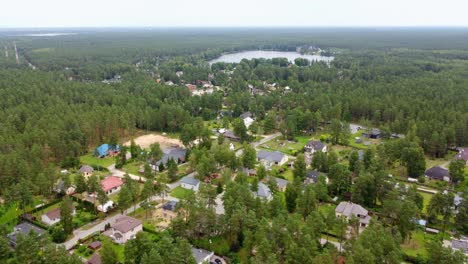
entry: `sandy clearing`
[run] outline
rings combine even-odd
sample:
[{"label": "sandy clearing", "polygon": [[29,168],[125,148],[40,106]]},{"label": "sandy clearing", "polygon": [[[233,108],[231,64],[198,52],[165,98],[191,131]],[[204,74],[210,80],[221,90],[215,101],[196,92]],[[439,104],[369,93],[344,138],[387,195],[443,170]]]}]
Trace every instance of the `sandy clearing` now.
[{"label": "sandy clearing", "polygon": [[[146,135],[140,136],[134,139],[135,143],[144,149],[148,149],[151,145],[155,143],[159,143],[162,149],[166,149],[166,148],[178,146],[183,147],[183,145],[181,141],[177,139],[169,138],[169,137],[158,134],[150,134]],[[130,146],[130,141],[124,142],[124,146]]]}]

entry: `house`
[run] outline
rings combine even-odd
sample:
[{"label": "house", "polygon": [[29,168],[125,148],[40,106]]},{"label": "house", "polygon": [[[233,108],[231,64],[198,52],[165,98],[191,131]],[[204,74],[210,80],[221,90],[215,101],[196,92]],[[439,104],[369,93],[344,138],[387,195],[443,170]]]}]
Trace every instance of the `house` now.
[{"label": "house", "polygon": [[65,189],[65,183],[61,178],[57,183],[55,190],[56,192],[57,193],[61,195],[64,194],[68,195],[72,195],[74,194],[76,190],[76,186],[72,185]]},{"label": "house", "polygon": [[320,177],[320,172],[316,170],[307,170],[306,175],[306,179],[304,181],[304,185],[314,184],[317,183],[318,179],[319,175]]},{"label": "house", "polygon": [[365,137],[373,139],[377,139],[381,138],[381,131],[378,129],[374,128],[369,131],[364,132],[363,131],[362,136]]},{"label": "house", "polygon": [[312,153],[312,154],[316,152],[327,152],[327,147],[323,142],[316,140],[312,140],[308,142],[304,148],[306,152]]},{"label": "house", "polygon": [[121,187],[123,184],[123,183],[122,179],[116,176],[109,176],[107,177],[101,181],[101,186],[103,191],[108,195],[120,191]]},{"label": "house", "polygon": [[255,120],[250,117],[247,117],[243,119],[244,124],[246,127],[247,128],[248,128],[252,125]]},{"label": "house", "polygon": [[114,207],[114,202],[111,200],[107,201],[106,203],[102,205],[102,204],[97,206],[98,211],[100,211],[104,213],[108,212],[108,211]]},{"label": "house", "polygon": [[142,221],[128,216],[122,216],[117,218],[115,222],[111,224],[111,227],[102,234],[108,236],[116,243],[121,244],[125,243],[129,240],[135,238],[137,233],[143,230]]},{"label": "house", "polygon": [[250,112],[248,111],[246,112],[245,112],[239,116],[241,119],[244,119],[249,117],[250,118],[254,117],[252,116],[254,115]]},{"label": "house", "polygon": [[450,175],[448,170],[439,166],[435,166],[425,171],[425,176],[432,180],[443,180],[449,182],[450,182]]},{"label": "house", "polygon": [[264,199],[268,201],[271,201],[273,198],[272,193],[269,187],[268,186],[261,182],[259,182],[258,185],[258,189],[257,191],[253,193],[255,197],[258,197]]},{"label": "house", "polygon": [[171,221],[177,216],[177,213],[175,211],[177,204],[177,202],[175,201],[169,201],[162,206],[162,216],[165,220],[170,222]]},{"label": "house", "polygon": [[461,204],[463,200],[463,196],[462,198],[461,193],[459,193],[454,196],[454,201],[453,208],[456,215],[458,213],[458,209]]},{"label": "house", "polygon": [[176,73],[177,77],[181,77],[184,73],[183,71],[176,71]]},{"label": "house", "polygon": [[264,166],[268,168],[274,165],[281,166],[286,163],[288,159],[286,155],[278,151],[271,151],[261,150],[257,152],[257,160],[263,164]]},{"label": "house", "polygon": [[278,190],[282,192],[286,191],[287,186],[289,182],[287,180],[276,177],[273,177],[274,181],[275,180]]},{"label": "house", "polygon": [[118,154],[120,150],[120,145],[112,146],[108,144],[102,144],[97,148],[95,149],[94,154],[96,157],[103,158],[107,156],[114,156]]},{"label": "house", "polygon": [[199,264],[208,263],[213,256],[214,256],[214,252],[196,248],[192,247],[191,250],[192,250],[192,254],[195,259],[197,264]]},{"label": "house", "polygon": [[87,178],[92,175],[94,171],[93,167],[92,167],[88,165],[84,165],[79,169],[80,173],[82,173],[85,178]]},{"label": "house", "polygon": [[362,227],[366,227],[370,222],[371,218],[368,214],[368,211],[360,205],[349,202],[342,202],[336,207],[335,211],[336,217],[343,217],[348,220],[348,221],[352,219],[353,216],[358,218],[360,223],[361,228]]},{"label": "house", "polygon": [[459,250],[466,255],[468,255],[468,237],[462,236],[460,239],[452,238],[451,243],[451,248],[455,250]]},{"label": "house", "polygon": [[197,86],[192,84],[186,84],[185,86],[191,91],[195,91],[197,88]]},{"label": "house", "polygon": [[26,236],[32,231],[39,235],[39,236],[46,232],[47,231],[34,225],[28,222],[23,222],[14,227],[14,231],[8,235],[9,240],[12,247],[16,247],[18,236],[20,234],[24,236]]},{"label": "house", "polygon": [[101,264],[101,258],[99,254],[97,253],[96,253],[92,255],[90,259],[85,263],[89,264]]},{"label": "house", "polygon": [[166,150],[166,153],[164,153],[161,159],[155,162],[153,162],[152,166],[151,166],[153,170],[158,171],[159,171],[159,167],[161,163],[165,167],[167,167],[167,163],[168,163],[170,159],[172,159],[178,164],[182,164],[186,162],[186,149],[178,147],[174,148],[173,148]]},{"label": "house", "polygon": [[88,248],[92,250],[96,250],[100,248],[101,248],[102,244],[100,241],[94,241],[88,245]]},{"label": "house", "polygon": [[[50,226],[60,222],[61,212],[60,208],[56,208],[52,210],[51,210],[46,213],[44,213],[41,217],[42,222]],[[72,209],[72,215],[76,215],[76,211],[74,207]]]},{"label": "house", "polygon": [[236,136],[233,131],[230,130],[226,130],[224,133],[224,137],[232,141],[240,141],[240,137]]},{"label": "house", "polygon": [[463,148],[459,150],[459,152],[455,157],[455,159],[459,159],[464,160],[466,165],[468,166],[468,148]]},{"label": "house", "polygon": [[180,182],[181,184],[180,186],[183,188],[195,191],[198,191],[200,183],[200,181],[199,180],[192,177],[190,177],[186,176],[182,178]]},{"label": "house", "polygon": [[173,82],[169,80],[170,81],[166,81],[165,84],[165,85],[172,86],[175,84]]}]

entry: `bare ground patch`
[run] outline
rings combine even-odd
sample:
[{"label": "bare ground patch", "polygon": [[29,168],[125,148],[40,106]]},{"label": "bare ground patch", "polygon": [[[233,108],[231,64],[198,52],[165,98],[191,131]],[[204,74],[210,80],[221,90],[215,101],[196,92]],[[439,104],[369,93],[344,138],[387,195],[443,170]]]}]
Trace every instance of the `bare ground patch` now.
[{"label": "bare ground patch", "polygon": [[[177,139],[171,138],[158,134],[152,133],[154,134],[149,134],[141,136],[138,137],[134,139],[135,143],[144,149],[148,149],[152,144],[159,143],[162,149],[179,146],[179,147],[183,147],[183,145],[181,141]],[[124,142],[124,146],[130,146],[130,141]]]}]

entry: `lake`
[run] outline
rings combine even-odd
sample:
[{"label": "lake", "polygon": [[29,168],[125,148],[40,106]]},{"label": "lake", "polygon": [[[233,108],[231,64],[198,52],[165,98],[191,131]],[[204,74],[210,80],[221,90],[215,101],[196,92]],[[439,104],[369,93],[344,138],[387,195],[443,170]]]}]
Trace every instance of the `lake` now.
[{"label": "lake", "polygon": [[265,51],[259,50],[257,51],[247,51],[225,54],[224,54],[218,58],[214,59],[208,62],[211,64],[218,62],[235,63],[239,63],[242,59],[246,59],[250,60],[254,58],[263,58],[267,59],[278,58],[287,58],[289,62],[293,62],[297,58],[303,58],[307,59],[311,61],[324,61],[328,63],[332,61],[335,57],[328,57],[319,55],[301,54],[297,52],[272,51]]}]

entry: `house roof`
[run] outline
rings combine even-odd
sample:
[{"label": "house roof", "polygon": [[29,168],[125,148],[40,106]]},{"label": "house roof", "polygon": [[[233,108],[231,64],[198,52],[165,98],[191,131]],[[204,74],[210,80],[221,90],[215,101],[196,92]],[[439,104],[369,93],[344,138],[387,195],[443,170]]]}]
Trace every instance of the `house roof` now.
[{"label": "house roof", "polygon": [[181,183],[185,183],[186,184],[195,186],[199,184],[200,181],[199,180],[192,177],[191,177],[186,176],[181,179]]},{"label": "house roof", "polygon": [[289,182],[287,180],[275,177],[273,177],[276,183],[279,188],[285,188]]},{"label": "house roof", "polygon": [[10,240],[10,242],[14,245],[16,245],[17,237],[19,233],[20,233],[26,236],[27,235],[32,231],[30,230],[34,230],[34,232],[40,235],[46,232],[45,230],[34,225],[28,222],[23,222],[14,227],[14,232],[10,233],[8,236]]},{"label": "house roof", "polygon": [[224,132],[224,136],[227,138],[239,140],[241,138],[236,135],[235,134],[232,130],[227,130]]},{"label": "house roof", "polygon": [[258,185],[258,189],[256,193],[258,197],[264,198],[268,198],[267,199],[271,197],[271,191],[268,186],[261,182],[259,182]]},{"label": "house roof", "polygon": [[56,208],[52,210],[51,210],[44,214],[45,215],[50,219],[53,220],[59,218],[60,218],[60,214],[61,212],[60,208]]},{"label": "house roof", "polygon": [[461,203],[463,199],[463,197],[458,194],[457,193],[454,197],[454,204],[455,206],[459,206]]},{"label": "house roof", "polygon": [[306,173],[306,177],[314,181],[315,182],[319,181],[318,180],[319,175],[320,177],[320,172],[316,170],[308,170]]},{"label": "house roof", "polygon": [[89,248],[94,250],[100,248],[102,244],[100,241],[94,241],[88,245]]},{"label": "house roof", "polygon": [[212,257],[214,253],[213,252],[202,249],[192,247],[191,250],[192,250],[192,254],[195,259],[197,263],[202,263],[207,260],[205,259]]},{"label": "house roof", "polygon": [[101,185],[103,190],[106,192],[112,189],[120,186],[124,184],[123,183],[122,179],[116,176],[109,176],[107,177],[101,181]]},{"label": "house roof", "polygon": [[96,254],[93,254],[89,260],[88,259],[87,264],[101,264],[101,258],[99,254],[98,253],[94,253]]},{"label": "house roof", "polygon": [[425,175],[430,178],[433,179],[443,180],[445,176],[446,177],[450,177],[449,171],[446,169],[439,166],[435,166],[425,171]]},{"label": "house roof", "polygon": [[142,221],[139,220],[128,216],[123,216],[116,219],[116,221],[111,227],[118,231],[119,231],[122,233],[126,233],[136,227],[140,225],[142,225]]},{"label": "house roof", "polygon": [[172,211],[174,211],[177,205],[177,202],[175,201],[170,201],[166,203],[161,207],[165,210]]},{"label": "house roof", "polygon": [[240,116],[241,119],[250,118],[253,116],[251,112],[247,111],[248,112],[245,112],[242,114]]},{"label": "house roof", "polygon": [[176,163],[180,160],[185,161],[186,153],[186,149],[181,148],[177,147],[178,148],[173,148],[167,151],[167,153],[164,153],[162,157],[159,161],[157,161],[155,165],[158,166],[162,163],[164,165],[166,165],[168,161],[172,158]]},{"label": "house roof", "polygon": [[266,160],[276,162],[280,162],[285,156],[284,154],[278,151],[272,151],[272,152],[264,150],[260,150],[257,154],[257,158],[261,160]]},{"label": "house roof", "polygon": [[80,172],[83,173],[93,173],[94,171],[94,170],[91,166],[87,165],[83,165],[80,169]]},{"label": "house roof", "polygon": [[361,206],[360,205],[349,202],[342,202],[336,207],[335,212],[344,215],[349,218],[353,216],[357,216],[364,217],[368,215],[368,211]]},{"label": "house roof", "polygon": [[468,148],[464,148],[459,151],[459,153],[454,157],[457,159],[462,159],[468,162]]},{"label": "house roof", "polygon": [[310,141],[305,145],[309,148],[311,148],[317,151],[321,151],[326,145],[322,142],[318,140],[312,140]]},{"label": "house roof", "polygon": [[462,237],[459,239],[452,239],[452,243],[451,244],[452,248],[460,250],[466,254],[468,254],[468,237]]},{"label": "house roof", "polygon": [[110,150],[120,150],[120,146],[118,145],[117,145],[114,147],[108,144],[103,144],[96,148],[96,150],[100,157],[101,156],[106,156]]}]

